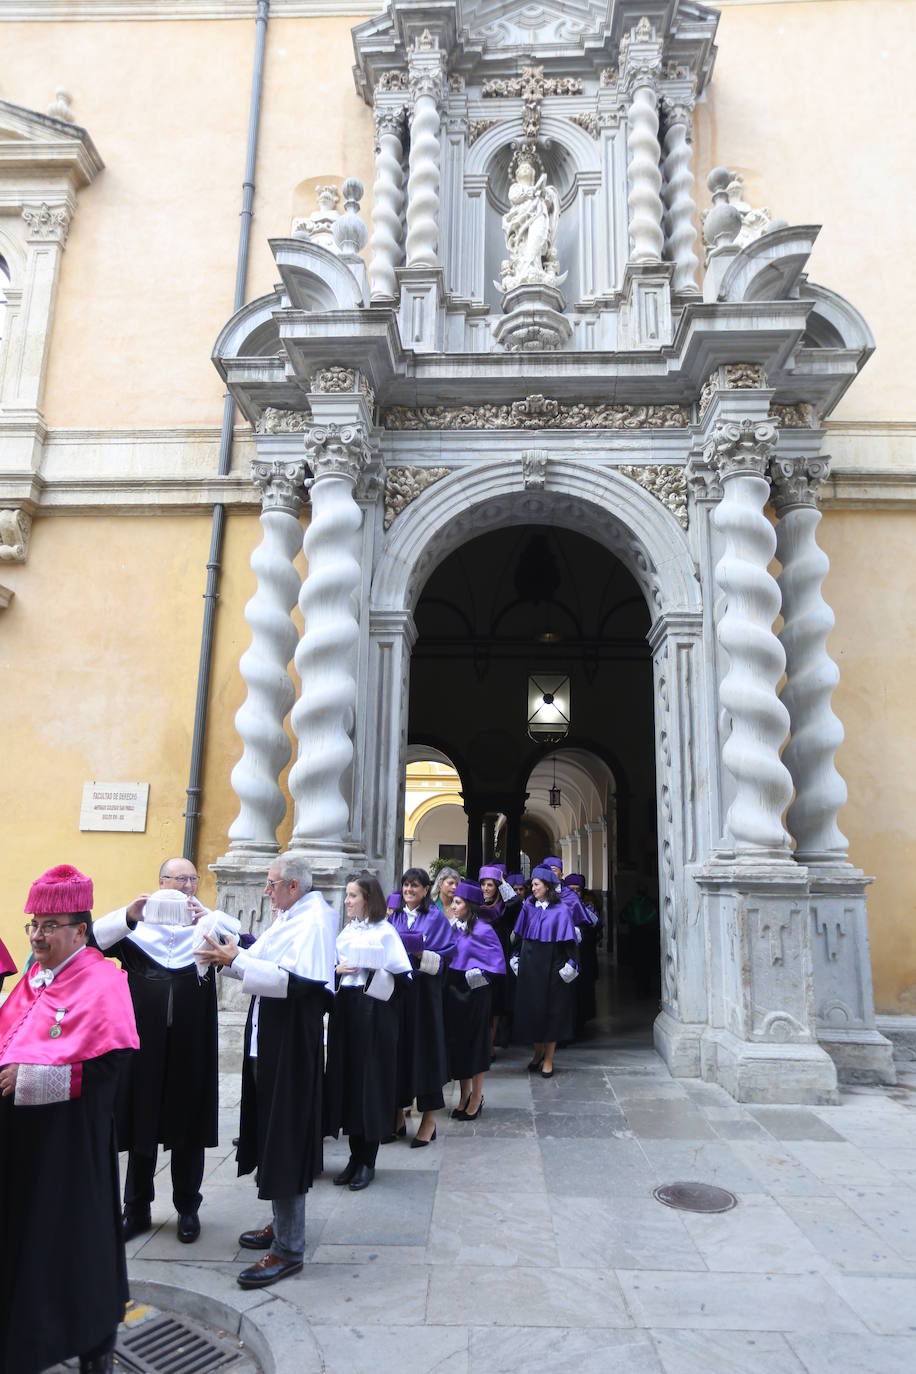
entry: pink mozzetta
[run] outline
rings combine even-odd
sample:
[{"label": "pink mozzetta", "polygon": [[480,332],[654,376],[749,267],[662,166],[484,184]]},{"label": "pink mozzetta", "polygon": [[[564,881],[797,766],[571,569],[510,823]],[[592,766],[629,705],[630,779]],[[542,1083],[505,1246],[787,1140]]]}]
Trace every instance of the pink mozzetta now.
[{"label": "pink mozzetta", "polygon": [[12,973],[16,973],[16,966],[9,953],[1,939],[0,942],[0,978]]},{"label": "pink mozzetta", "polygon": [[[46,1065],[76,1064],[117,1049],[138,1049],[139,1043],[126,974],[95,949],[84,946],[49,984],[33,988],[31,980],[39,971],[34,967],[22,977],[0,1009],[0,1065],[24,1063]],[[51,1029],[59,1027],[60,1035],[52,1036]]]}]

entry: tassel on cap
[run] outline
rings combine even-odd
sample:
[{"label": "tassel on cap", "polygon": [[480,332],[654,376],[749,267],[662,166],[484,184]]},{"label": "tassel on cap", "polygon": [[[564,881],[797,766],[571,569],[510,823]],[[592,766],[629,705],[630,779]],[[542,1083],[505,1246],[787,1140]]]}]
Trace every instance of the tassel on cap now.
[{"label": "tassel on cap", "polygon": [[40,915],[71,914],[91,910],[93,902],[93,884],[91,879],[71,865],[62,864],[51,868],[32,883],[24,909],[24,913]]}]

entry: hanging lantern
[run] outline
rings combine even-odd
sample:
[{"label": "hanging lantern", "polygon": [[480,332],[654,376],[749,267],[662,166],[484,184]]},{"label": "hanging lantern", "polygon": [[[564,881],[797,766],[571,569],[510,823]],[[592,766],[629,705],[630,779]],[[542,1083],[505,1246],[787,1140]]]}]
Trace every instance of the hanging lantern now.
[{"label": "hanging lantern", "polygon": [[527,733],[534,742],[545,744],[556,743],[566,738],[570,728],[570,680],[568,676],[540,674],[528,677],[528,696]]},{"label": "hanging lantern", "polygon": [[556,759],[554,756],[553,763],[553,768],[554,772],[553,779],[553,784],[548,793],[549,799],[549,806],[553,809],[558,809],[561,804],[561,791],[556,780]]}]

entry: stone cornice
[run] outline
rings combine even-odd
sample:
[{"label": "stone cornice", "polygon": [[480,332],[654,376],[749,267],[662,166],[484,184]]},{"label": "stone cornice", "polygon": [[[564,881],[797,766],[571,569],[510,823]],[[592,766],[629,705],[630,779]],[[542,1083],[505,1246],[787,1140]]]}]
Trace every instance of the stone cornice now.
[{"label": "stone cornice", "polygon": [[[167,21],[212,19],[217,20],[233,20],[254,18],[257,7],[256,0],[4,0],[0,21],[109,21],[152,20]],[[271,0],[270,16],[279,18],[376,15],[382,6],[369,0]]]}]

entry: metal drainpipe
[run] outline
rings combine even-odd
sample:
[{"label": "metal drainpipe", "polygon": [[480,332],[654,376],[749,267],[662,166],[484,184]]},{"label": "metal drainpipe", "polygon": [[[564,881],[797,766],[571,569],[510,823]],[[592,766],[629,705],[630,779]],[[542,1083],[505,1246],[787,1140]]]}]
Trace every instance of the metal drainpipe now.
[{"label": "metal drainpipe", "polygon": [[[209,550],[190,767],[185,816],[183,856],[194,863],[198,828],[204,741],[206,729],[215,614],[221,567],[221,555],[225,521],[225,506],[221,503],[214,506]],[[233,313],[237,312],[244,302],[253,209],[254,179],[261,101],[264,61],[270,0],[257,0],[255,47],[251,93]],[[225,477],[230,472],[232,459],[234,402],[228,390],[225,397],[219,451],[218,474]]]}]

